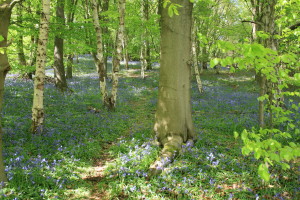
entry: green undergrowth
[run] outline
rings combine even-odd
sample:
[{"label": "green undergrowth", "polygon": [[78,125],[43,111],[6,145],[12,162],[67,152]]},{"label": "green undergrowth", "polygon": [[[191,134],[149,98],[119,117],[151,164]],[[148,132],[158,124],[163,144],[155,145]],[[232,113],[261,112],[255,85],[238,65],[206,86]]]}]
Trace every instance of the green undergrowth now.
[{"label": "green undergrowth", "polygon": [[[45,133],[41,135],[32,135],[28,132],[30,125],[32,98],[32,81],[10,78],[6,81],[5,102],[3,113],[4,138],[5,146],[4,154],[9,183],[0,193],[0,199],[97,199],[251,199],[299,199],[298,171],[299,163],[291,163],[291,169],[280,173],[280,168],[273,167],[271,172],[272,176],[270,183],[266,184],[261,181],[257,174],[256,160],[251,157],[242,156],[240,149],[243,143],[234,139],[233,132],[257,126],[257,104],[258,91],[252,72],[239,72],[234,74],[224,71],[217,75],[212,71],[202,73],[204,93],[200,95],[194,79],[192,87],[192,101],[194,122],[198,137],[194,147],[187,146],[185,153],[177,157],[173,163],[166,168],[162,174],[151,178],[148,177],[148,169],[150,165],[156,158],[160,150],[155,144],[153,132],[154,116],[156,107],[158,91],[158,70],[147,71],[145,80],[139,77],[139,73],[136,66],[132,66],[135,70],[121,70],[118,94],[118,106],[115,112],[110,112],[102,107],[97,74],[94,70],[94,65],[90,57],[82,57],[75,69],[75,77],[67,82],[75,93],[62,95],[52,84],[46,84],[45,91]],[[97,179],[96,187],[89,181],[83,179],[97,160],[106,159],[103,154],[108,154],[108,159],[102,176]],[[98,112],[89,108],[97,108]]]}]

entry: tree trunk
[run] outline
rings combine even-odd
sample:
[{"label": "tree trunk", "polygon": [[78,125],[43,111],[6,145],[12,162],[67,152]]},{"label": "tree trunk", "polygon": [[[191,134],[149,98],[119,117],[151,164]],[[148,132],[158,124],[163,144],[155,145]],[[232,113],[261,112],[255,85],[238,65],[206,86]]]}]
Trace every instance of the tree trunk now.
[{"label": "tree trunk", "polygon": [[192,10],[193,4],[188,0],[176,0],[171,3],[176,3],[182,6],[179,10],[179,14],[169,18],[168,9],[163,9],[162,14],[161,48],[161,59],[159,85],[159,90],[158,103],[155,118],[154,130],[156,134],[159,144],[163,147],[161,155],[150,167],[151,174],[157,174],[161,172],[166,164],[170,163],[173,159],[181,150],[181,145],[189,140],[192,141],[196,139],[193,122],[192,123],[191,100],[191,86],[190,82],[191,76],[191,37],[192,15]]},{"label": "tree trunk", "polygon": [[101,92],[103,105],[105,105],[105,103],[108,97],[106,82],[104,61],[103,50],[102,31],[99,21],[98,8],[97,10],[98,6],[96,0],[91,0],[92,6],[92,11],[93,21],[96,33],[97,47],[97,53],[95,59],[96,62],[95,63],[99,77],[100,85],[100,90]]},{"label": "tree trunk", "polygon": [[[3,140],[2,119],[3,98],[4,94],[4,87],[5,79],[7,74],[11,68],[9,63],[7,54],[6,49],[9,45],[7,39],[8,33],[8,29],[10,22],[12,12],[12,9],[16,3],[21,2],[21,1],[8,0],[6,1],[0,1],[0,183],[6,183],[7,181],[5,170],[3,154]],[[0,184],[0,188],[2,188],[4,184]]]},{"label": "tree trunk", "polygon": [[[101,8],[101,12],[105,12],[108,11],[109,7],[109,0],[104,0],[102,1],[97,1],[102,4],[101,5],[100,8]],[[104,62],[105,76],[107,79],[107,74],[108,58],[108,54],[106,53],[103,54],[104,58]],[[103,28],[102,26],[102,34],[104,35],[104,39],[106,37],[109,37],[109,31],[108,26],[104,26]],[[108,52],[109,46],[109,40],[103,40],[103,50],[104,52]],[[106,15],[101,15],[99,19],[105,23],[108,23],[109,21],[108,16]]]},{"label": "tree trunk", "polygon": [[119,26],[118,31],[116,37],[116,44],[115,51],[116,49],[115,55],[113,61],[112,80],[113,83],[112,88],[111,99],[109,102],[111,105],[112,109],[115,109],[117,100],[118,80],[118,75],[120,68],[120,61],[122,58],[122,45],[124,40],[125,20],[125,10],[126,0],[120,0],[118,1],[119,19]]},{"label": "tree trunk", "polygon": [[[264,0],[260,1],[256,0],[251,0],[253,16],[255,23],[252,23],[252,33],[253,41],[256,41],[261,44],[265,47],[277,51],[277,46],[276,40],[274,37],[276,28],[275,19],[275,7],[277,3],[277,0]],[[273,89],[276,88],[266,77],[260,69],[256,74],[260,89],[260,96],[265,96],[263,95],[268,94],[270,102],[268,102],[270,108],[272,103],[273,97]],[[265,110],[265,101],[259,101],[259,126],[264,128],[266,121],[264,116]],[[271,36],[265,39],[257,38],[257,31],[263,31]],[[273,125],[273,116],[272,109],[270,109],[270,127],[274,126]],[[275,68],[279,68],[279,64],[278,66],[274,66]],[[281,94],[276,94],[279,96]],[[280,70],[275,70],[278,71]]]},{"label": "tree trunk", "polygon": [[47,47],[48,35],[49,29],[50,7],[50,0],[43,0],[42,3],[42,10],[40,22],[40,28],[39,39],[38,43],[37,52],[36,71],[34,81],[34,93],[33,97],[32,116],[32,122],[31,129],[32,133],[42,133],[43,129],[44,115],[44,107],[43,103],[44,93],[44,86],[45,70]]},{"label": "tree trunk", "polygon": [[[27,66],[24,50],[23,39],[23,35],[21,34],[19,35],[18,33],[17,40],[17,48],[19,64],[23,66]],[[22,24],[22,10],[21,6],[17,5],[19,6],[16,6],[17,10],[17,19],[18,23]]]},{"label": "tree trunk", "polygon": [[123,43],[124,57],[125,69],[128,70],[129,68],[129,56],[127,46],[127,37],[124,32],[124,39]]},{"label": "tree trunk", "polygon": [[[148,28],[146,25],[145,29],[144,42],[145,40],[145,50],[146,70],[150,70],[152,69],[151,60],[151,54],[150,56],[151,50],[150,52],[149,37]],[[149,19],[149,0],[144,0],[142,4],[143,4],[143,17],[145,21],[145,24],[147,24],[147,23]]]},{"label": "tree trunk", "polygon": [[[53,65],[55,77],[55,85],[59,90],[63,92],[67,91],[68,88],[65,74],[63,52],[64,45],[64,41],[61,36],[61,33],[55,36],[54,45],[54,65]],[[64,0],[57,0],[57,4],[56,11],[57,22],[59,25],[59,27],[63,27],[65,22],[64,21]]]},{"label": "tree trunk", "polygon": [[72,79],[73,77],[73,62],[74,56],[73,54],[69,54],[67,57],[67,68],[66,75],[66,79]]},{"label": "tree trunk", "polygon": [[198,62],[197,55],[196,42],[197,40],[196,33],[195,20],[193,19],[191,38],[192,38],[192,47],[191,51],[193,62],[192,60],[193,64],[193,65],[197,82],[198,89],[200,93],[203,93],[203,88],[202,84],[198,67]]},{"label": "tree trunk", "polygon": [[[68,53],[67,60],[67,66],[66,75],[66,79],[70,79],[73,78],[73,65],[74,53],[70,53],[69,55]],[[74,19],[76,8],[78,1],[79,0],[73,0],[69,3],[71,3],[71,7],[70,11],[67,15],[67,23],[73,23],[74,21]],[[73,42],[71,41],[70,41],[71,43]]]}]

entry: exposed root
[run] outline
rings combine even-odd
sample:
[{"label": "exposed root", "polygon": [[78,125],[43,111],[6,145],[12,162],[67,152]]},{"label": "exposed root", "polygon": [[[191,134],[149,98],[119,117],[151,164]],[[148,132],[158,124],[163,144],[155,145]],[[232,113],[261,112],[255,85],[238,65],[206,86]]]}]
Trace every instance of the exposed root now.
[{"label": "exposed root", "polygon": [[194,146],[194,142],[193,140],[189,140],[183,145],[172,145],[169,143],[165,144],[165,145],[161,153],[161,156],[158,157],[156,161],[152,164],[151,165],[149,169],[149,176],[150,178],[157,175],[161,174],[168,165],[173,162],[175,157],[187,151],[187,149],[192,147]]}]

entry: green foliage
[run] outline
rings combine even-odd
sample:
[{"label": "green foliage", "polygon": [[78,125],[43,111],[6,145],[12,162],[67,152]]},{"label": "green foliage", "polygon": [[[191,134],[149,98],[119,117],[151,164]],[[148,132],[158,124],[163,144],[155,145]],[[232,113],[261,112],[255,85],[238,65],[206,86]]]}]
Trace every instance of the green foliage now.
[{"label": "green foliage", "polygon": [[182,7],[180,4],[176,4],[171,2],[171,0],[164,0],[163,4],[163,8],[166,8],[168,5],[168,15],[171,17],[173,17],[174,13],[176,15],[179,15],[178,8]]}]

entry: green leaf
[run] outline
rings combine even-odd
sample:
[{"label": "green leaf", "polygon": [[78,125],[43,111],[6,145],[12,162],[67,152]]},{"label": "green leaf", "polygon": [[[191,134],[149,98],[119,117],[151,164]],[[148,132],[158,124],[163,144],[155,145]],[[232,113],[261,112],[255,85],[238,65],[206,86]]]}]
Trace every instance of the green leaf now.
[{"label": "green leaf", "polygon": [[258,168],[258,173],[261,177],[261,178],[267,182],[269,182],[270,178],[270,174],[269,174],[267,165],[265,164],[260,164]]},{"label": "green leaf", "polygon": [[234,131],[234,137],[236,140],[239,136],[238,132]]},{"label": "green leaf", "polygon": [[176,16],[177,15],[178,17],[179,14],[177,8],[174,8],[173,10]]},{"label": "green leaf", "polygon": [[169,3],[171,2],[168,0],[164,0],[163,7],[163,9],[164,7],[165,9],[168,4]]},{"label": "green leaf", "polygon": [[286,163],[280,163],[281,166],[283,170],[290,169],[290,165]]},{"label": "green leaf", "polygon": [[211,68],[214,67],[218,64],[219,64],[219,59],[217,58],[213,58],[215,59],[210,60],[210,66]]},{"label": "green leaf", "polygon": [[241,134],[241,139],[244,141],[248,139],[248,133],[246,129],[245,128]]},{"label": "green leaf", "polygon": [[4,39],[4,38],[1,34],[0,36],[0,41],[3,41]]},{"label": "green leaf", "polygon": [[273,160],[277,162],[280,162],[280,158],[278,154],[274,153],[270,153],[269,155],[271,160]]},{"label": "green leaf", "polygon": [[171,17],[173,17],[174,13],[173,10],[173,6],[171,4],[168,8],[168,15]]}]

